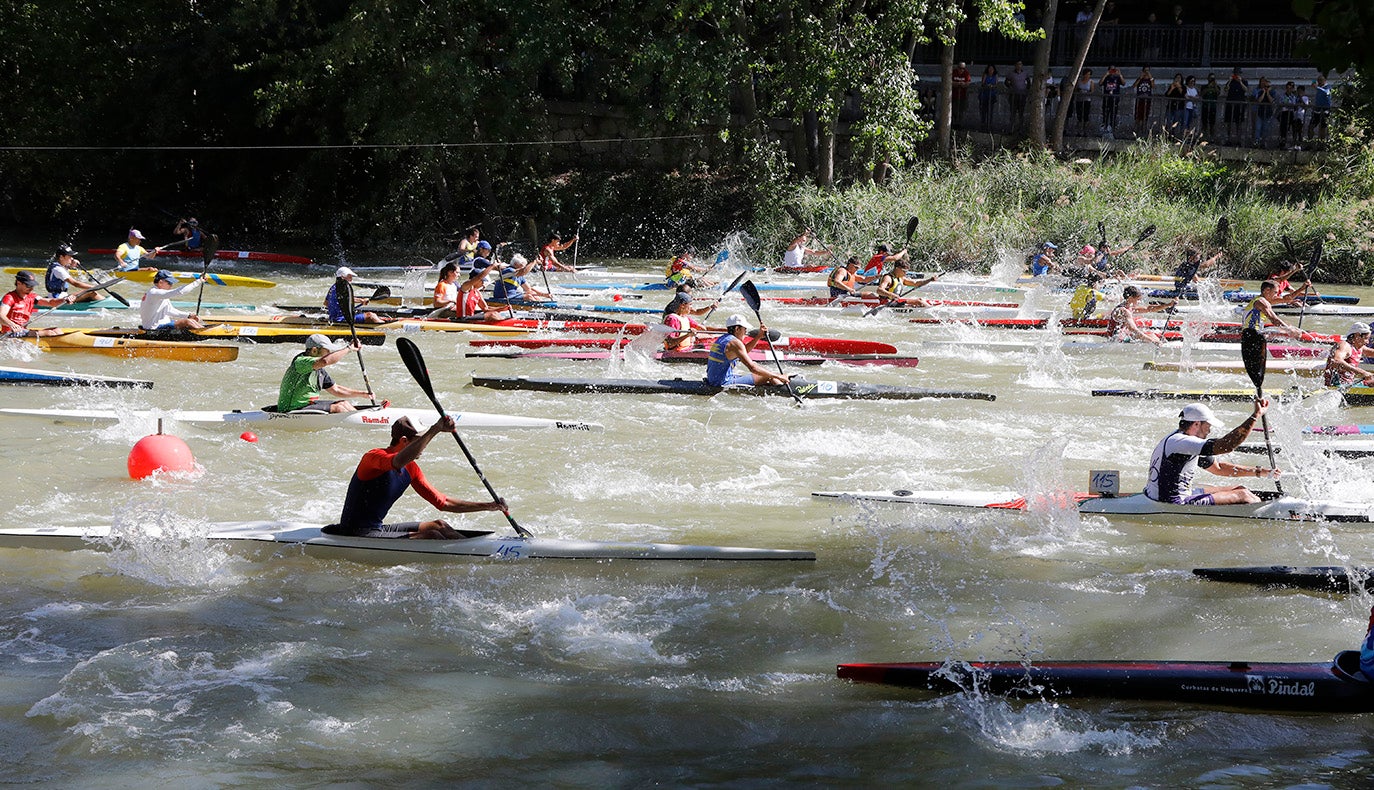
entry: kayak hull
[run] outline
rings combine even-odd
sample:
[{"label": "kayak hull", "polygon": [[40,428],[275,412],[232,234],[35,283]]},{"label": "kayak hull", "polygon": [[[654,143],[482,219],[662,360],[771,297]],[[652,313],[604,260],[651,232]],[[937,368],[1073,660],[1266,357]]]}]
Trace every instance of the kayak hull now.
[{"label": "kayak hull", "polygon": [[[769,348],[827,354],[897,354],[897,347],[887,343],[839,338],[796,337],[782,337],[773,342],[761,341],[756,346],[756,350]],[[475,340],[470,343],[473,347],[503,346],[521,348],[549,348],[568,347],[609,349],[631,342],[629,338],[583,337],[527,338]]]},{"label": "kayak hull", "polygon": [[[869,365],[901,367],[916,367],[920,361],[917,357],[873,354],[863,355],[814,355],[793,354],[778,356],[780,363],[792,365],[817,365],[829,362],[850,365]],[[593,350],[564,352],[531,350],[508,351],[494,350],[464,353],[465,358],[519,359],[523,358],[556,359],[575,361],[607,361],[613,358],[622,358],[618,352]],[[660,362],[674,364],[705,364],[709,353],[703,349],[689,351],[655,352],[652,358]],[[756,350],[750,353],[750,358],[755,361],[772,361],[771,355]]]},{"label": "kayak hull", "polygon": [[[230,287],[271,288],[276,286],[275,282],[257,278],[211,272],[207,272],[207,284]],[[156,271],[134,270],[109,273],[101,272],[96,274],[115,276],[131,282],[152,283]],[[200,272],[172,271],[177,284],[189,283],[200,277]],[[30,271],[41,279],[47,270],[39,268],[6,267],[3,272],[16,275],[19,271]]]},{"label": "kayak hull", "polygon": [[153,381],[70,373],[30,368],[0,366],[0,384],[50,386],[95,386],[153,388]]},{"label": "kayak hull", "polygon": [[766,395],[789,397],[793,394],[802,399],[828,399],[907,400],[933,398],[996,400],[992,394],[846,382],[794,379],[790,392],[786,386],[719,387],[700,379],[592,379],[521,377],[475,377],[473,385],[498,389],[566,393],[655,394],[672,394],[710,396],[725,392],[753,395]]},{"label": "kayak hull", "polygon": [[1374,686],[1358,671],[1358,652],[1345,650],[1331,663],[1306,663],[1191,661],[1055,661],[1032,664],[996,662],[840,664],[836,675],[842,679],[944,692],[977,691],[1031,699],[1070,699],[1093,698],[1165,701],[1189,705],[1218,706],[1283,711],[1320,712],[1365,712],[1374,710]]},{"label": "kayak hull", "polygon": [[[409,418],[418,430],[424,431],[438,416],[433,410],[383,407],[373,409],[365,407],[354,412],[336,413],[298,412],[284,413],[258,410],[212,411],[171,411],[167,412],[96,410],[21,409],[0,409],[0,418],[42,420],[60,424],[110,425],[129,420],[168,419],[202,428],[228,427],[237,429],[242,427],[269,428],[296,431],[316,431],[342,427],[390,430],[391,425],[402,418]],[[450,412],[460,430],[546,429],[577,432],[602,432],[605,427],[598,423],[548,419],[476,412]]]},{"label": "kayak hull", "polygon": [[200,342],[187,342],[148,340],[131,338],[102,337],[79,331],[56,336],[23,338],[22,341],[36,346],[43,351],[82,351],[123,358],[158,359],[173,361],[218,363],[236,360],[239,353],[239,346]]},{"label": "kayak hull", "polygon": [[1283,587],[1335,593],[1349,593],[1361,591],[1374,592],[1374,569],[1366,568],[1351,569],[1341,566],[1317,566],[1299,567],[1284,565],[1265,566],[1194,568],[1193,573],[1202,578],[1214,581],[1248,584],[1269,587]]},{"label": "kayak hull", "polygon": [[[271,553],[297,546],[306,553],[326,557],[390,563],[430,560],[474,559],[515,560],[542,559],[750,561],[813,561],[816,555],[809,551],[649,543],[596,541],[486,534],[454,540],[419,540],[363,538],[324,534],[321,525],[285,521],[212,523],[204,535],[210,541],[226,541],[237,548],[264,549]],[[75,550],[97,548],[119,536],[108,526],[50,527],[0,529],[0,548],[26,548]]]},{"label": "kayak hull", "polygon": [[[241,260],[271,263],[290,263],[306,265],[314,263],[312,258],[280,253],[217,249],[213,257],[220,260]],[[203,260],[203,252],[199,250],[164,250],[157,255],[193,258]],[[114,255],[115,249],[91,249],[87,252],[92,255]]]},{"label": "kayak hull", "polygon": [[[303,344],[311,334],[322,334],[336,341],[350,341],[355,334],[346,329],[278,326],[244,326],[217,324],[202,330],[149,331],[140,328],[72,329],[96,337],[126,338],[159,341],[195,342],[211,340],[223,340],[247,343],[290,343]],[[387,335],[380,331],[368,329],[358,329],[355,335],[361,344],[375,346],[384,344]]]}]

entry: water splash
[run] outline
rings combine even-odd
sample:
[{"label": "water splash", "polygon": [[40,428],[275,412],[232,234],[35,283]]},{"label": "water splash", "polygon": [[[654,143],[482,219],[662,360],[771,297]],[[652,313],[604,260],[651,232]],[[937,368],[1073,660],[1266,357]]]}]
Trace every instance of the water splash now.
[{"label": "water splash", "polygon": [[135,501],[115,509],[115,518],[108,536],[93,541],[110,550],[109,567],[118,573],[162,587],[211,586],[233,582],[239,577],[231,569],[231,556],[226,545],[216,544],[207,539],[210,528],[207,523],[166,508],[156,500]]}]

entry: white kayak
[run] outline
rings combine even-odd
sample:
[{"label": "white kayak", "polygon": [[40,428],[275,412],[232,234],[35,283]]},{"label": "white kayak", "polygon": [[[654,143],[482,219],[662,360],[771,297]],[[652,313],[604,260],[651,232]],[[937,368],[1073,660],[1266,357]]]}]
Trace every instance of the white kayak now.
[{"label": "white kayak", "polygon": [[[59,423],[110,425],[129,420],[151,421],[160,418],[204,428],[223,427],[268,427],[299,431],[314,431],[340,427],[389,428],[393,422],[407,416],[419,431],[426,428],[438,418],[435,410],[386,407],[379,407],[341,413],[293,412],[283,413],[263,410],[193,411],[170,410],[165,412],[145,411],[34,409],[0,409],[0,418],[30,419]],[[598,423],[560,420],[476,412],[452,412],[459,430],[549,429],[592,432],[604,431],[604,426]]]},{"label": "white kayak", "polygon": [[[1305,451],[1347,458],[1366,458],[1374,456],[1374,438],[1366,437],[1313,437],[1303,439],[1300,447]],[[1268,454],[1268,448],[1263,444],[1243,444],[1236,448],[1235,452],[1261,455]],[[1275,445],[1274,450],[1276,454],[1281,453],[1284,448]]]},{"label": "white kayak", "polygon": [[1286,304],[1273,307],[1276,313],[1288,315],[1323,316],[1350,317],[1365,317],[1374,316],[1374,306],[1334,304],[1324,304],[1308,305],[1304,308],[1299,305]]},{"label": "white kayak", "polygon": [[[1238,354],[1239,345],[1233,343],[1199,342],[1187,346],[1181,341],[1167,341],[1160,347],[1141,341],[1124,342],[1094,335],[1062,335],[1056,331],[1037,336],[1020,333],[1016,339],[1006,340],[1002,339],[986,340],[979,338],[974,339],[917,341],[914,345],[922,347],[957,347],[974,350],[1029,353],[1056,348],[1068,352],[1117,351],[1180,352],[1186,347],[1195,352]],[[1021,339],[1029,336],[1035,339]]]},{"label": "white kayak", "polygon": [[[1208,361],[1192,360],[1187,362],[1170,362],[1150,361],[1144,362],[1144,369],[1159,372],[1173,372],[1177,373],[1190,372],[1246,374],[1246,369],[1242,361]],[[1325,368],[1325,362],[1321,360],[1308,360],[1292,358],[1266,360],[1266,371],[1270,373],[1283,374],[1294,374],[1306,377],[1316,377],[1321,375]]]},{"label": "white kayak", "polygon": [[[230,542],[237,547],[279,552],[283,546],[297,546],[309,554],[377,562],[407,562],[425,559],[484,558],[503,560],[543,559],[644,560],[815,561],[815,554],[811,551],[583,540],[499,535],[483,531],[464,531],[472,536],[453,540],[426,540],[362,538],[324,534],[321,525],[286,521],[210,523],[204,536],[209,540]],[[0,528],[0,548],[95,549],[106,547],[121,536],[109,526]]]},{"label": "white kayak", "polygon": [[[1115,497],[1099,497],[1091,494],[1060,492],[1046,495],[1045,502],[1049,507],[1076,507],[1082,513],[1128,516],[1156,522],[1171,523],[1184,519],[1218,520],[1231,519],[1298,521],[1374,522],[1374,503],[1362,503],[1309,500],[1260,490],[1261,502],[1247,505],[1178,505],[1151,500],[1142,493]],[[1024,510],[1037,505],[1033,497],[1029,503],[1025,496],[1013,491],[927,491],[894,490],[889,491],[831,492],[813,492],[812,496],[824,498],[848,498],[856,500],[994,510]]]}]

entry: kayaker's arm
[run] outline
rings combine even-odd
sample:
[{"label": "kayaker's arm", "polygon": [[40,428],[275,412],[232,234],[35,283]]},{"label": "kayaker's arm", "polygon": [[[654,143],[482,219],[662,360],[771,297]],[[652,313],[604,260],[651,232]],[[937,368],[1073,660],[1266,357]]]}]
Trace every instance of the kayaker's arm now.
[{"label": "kayaker's arm", "polygon": [[1233,451],[1248,438],[1255,424],[1267,409],[1268,401],[1265,399],[1256,403],[1253,413],[1227,434],[1219,439],[1215,440],[1213,447],[1214,454],[1225,454]]},{"label": "kayaker's arm", "polygon": [[1215,459],[1212,466],[1207,471],[1218,476],[1229,477],[1235,477],[1278,478],[1280,470],[1254,466],[1233,464]]}]

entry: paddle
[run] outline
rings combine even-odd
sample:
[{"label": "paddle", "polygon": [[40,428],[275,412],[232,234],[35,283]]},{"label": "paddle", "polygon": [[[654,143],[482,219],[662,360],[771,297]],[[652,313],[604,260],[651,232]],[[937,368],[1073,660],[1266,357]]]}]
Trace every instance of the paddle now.
[{"label": "paddle", "polygon": [[1107,246],[1107,239],[1105,227],[1105,223],[1103,221],[1099,221],[1097,226],[1099,238],[1099,245],[1098,249],[1101,250]]},{"label": "paddle", "polygon": [[[909,220],[906,226],[906,245],[910,244],[919,226],[919,217],[914,215]],[[882,302],[862,315],[866,318],[875,315],[890,304],[889,302]],[[899,301],[917,289],[915,285],[898,295],[898,299],[893,301]]]},{"label": "paddle", "polygon": [[[118,277],[77,293],[72,299],[72,304],[81,297],[87,294],[95,292],[125,281],[125,277]],[[59,309],[64,305],[57,305],[46,310],[30,319],[30,324]]]},{"label": "paddle", "polygon": [[[420,350],[413,341],[408,338],[402,337],[397,339],[397,346],[401,357],[408,370],[434,406],[441,418],[448,416],[436,396]],[[459,446],[482,483],[495,501],[499,502],[501,499],[480,469],[474,457],[456,430],[453,434]],[[533,537],[532,533],[519,525],[507,510],[503,512],[511,526],[521,537]]]},{"label": "paddle", "polygon": [[[1256,389],[1256,403],[1263,399],[1263,386],[1268,355],[1266,337],[1258,330],[1248,327],[1241,332],[1241,353],[1246,372]],[[1266,414],[1261,417],[1271,471],[1277,468]],[[1275,478],[1275,484],[1279,494],[1283,493],[1282,484]]]},{"label": "paddle", "polygon": [[729,285],[716,300],[712,306],[702,318],[703,322],[709,318],[722,301],[725,295],[732,291],[749,272],[743,270]]},{"label": "paddle", "polygon": [[344,308],[343,312],[354,345],[358,346],[355,350],[370,401],[375,408],[377,403],[367,374],[358,341],[356,330],[356,318],[352,284],[345,278],[336,278],[336,295]]},{"label": "paddle", "polygon": [[125,278],[119,278],[104,282],[103,283],[83,265],[78,260],[77,265],[87,276],[95,287],[82,293],[89,293],[96,290],[105,290],[112,297],[127,307],[131,306],[130,302],[122,295],[109,289],[110,285],[121,281]]},{"label": "paddle", "polygon": [[208,273],[208,268],[211,260],[215,257],[215,253],[218,248],[218,238],[217,234],[210,234],[208,243],[204,245],[202,250],[203,258],[203,263],[202,278],[198,294],[196,308],[194,312],[198,316],[200,312],[206,280],[205,278]]},{"label": "paddle", "polygon": [[[585,207],[579,211],[579,218],[573,244],[572,269],[573,279],[577,280],[577,269],[578,249],[580,241],[580,233],[583,227],[585,216]],[[551,290],[549,295],[553,296]]]},{"label": "paddle", "polygon": [[1156,225],[1150,224],[1145,228],[1132,246],[1136,246],[1142,243],[1153,235],[1156,231]]},{"label": "paddle", "polygon": [[[751,280],[747,280],[740,287],[741,294],[746,302],[755,314],[760,326],[763,324],[760,311],[761,301],[757,288]],[[803,402],[793,389],[790,381],[782,367],[775,348],[770,341],[769,346],[770,353],[780,373],[784,379],[789,393],[799,407],[803,407]]]},{"label": "paddle", "polygon": [[1311,287],[1311,278],[1319,263],[1323,250],[1323,239],[1319,238],[1316,243],[1307,266],[1304,270],[1307,293],[1304,293],[1300,309],[1298,328],[1302,329],[1302,323],[1305,316],[1305,309],[1311,296],[1316,296],[1319,302],[1320,298]]}]

